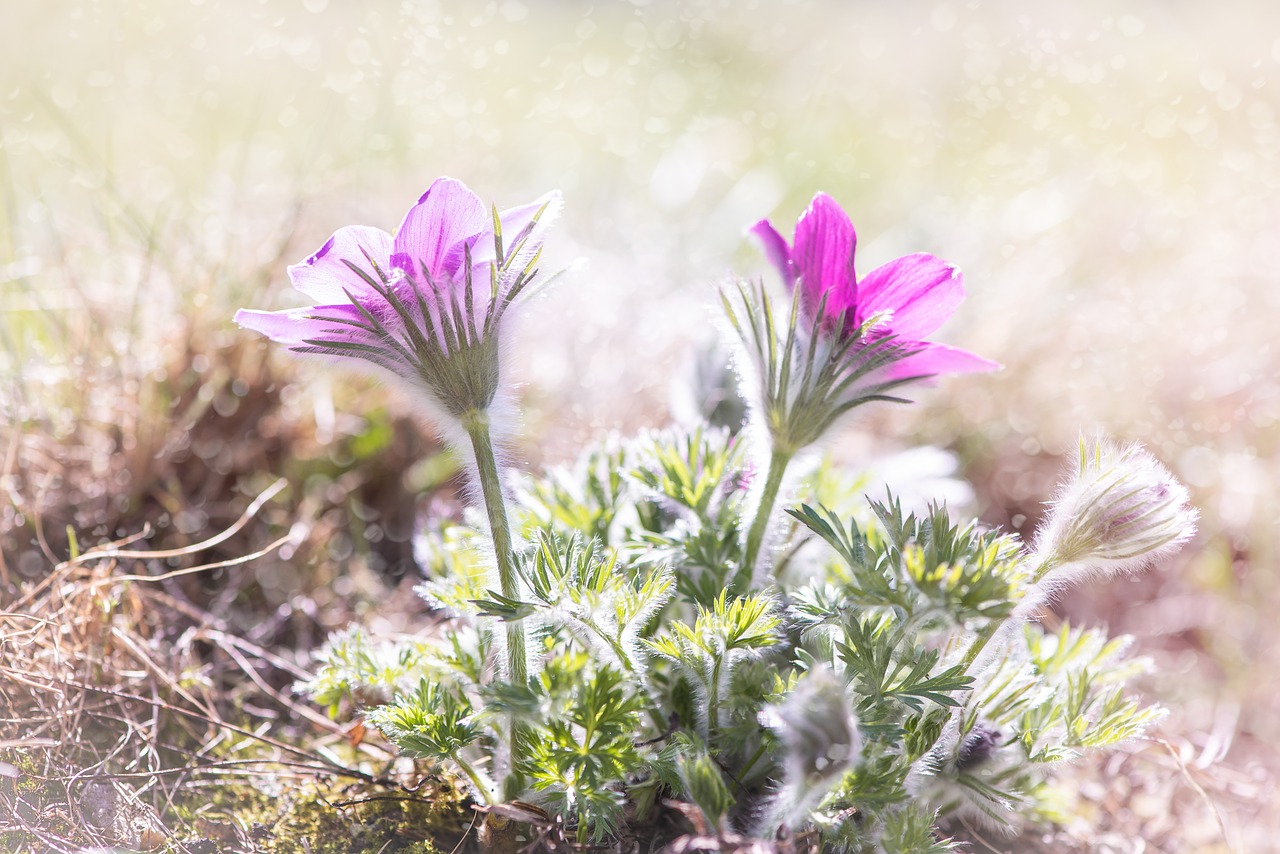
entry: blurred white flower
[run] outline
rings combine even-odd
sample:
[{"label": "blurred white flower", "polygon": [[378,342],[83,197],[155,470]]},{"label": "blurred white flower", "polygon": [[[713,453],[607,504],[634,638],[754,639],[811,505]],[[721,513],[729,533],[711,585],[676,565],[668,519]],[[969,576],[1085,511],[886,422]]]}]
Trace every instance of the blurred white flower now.
[{"label": "blurred white flower", "polygon": [[880,501],[898,499],[906,511],[924,513],[932,504],[944,504],[953,511],[970,507],[974,501],[974,491],[970,484],[958,476],[959,462],[955,454],[937,446],[926,445],[908,449],[869,460],[863,468],[863,473],[869,483],[879,485],[867,489],[867,497]]}]

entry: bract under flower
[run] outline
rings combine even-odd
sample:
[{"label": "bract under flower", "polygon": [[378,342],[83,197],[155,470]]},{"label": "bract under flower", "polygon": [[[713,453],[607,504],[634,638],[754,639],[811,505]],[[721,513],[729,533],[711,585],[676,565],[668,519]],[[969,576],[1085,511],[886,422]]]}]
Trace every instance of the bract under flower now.
[{"label": "bract under flower", "polygon": [[923,340],[948,320],[965,297],[963,278],[958,268],[932,255],[920,253],[899,258],[880,266],[859,280],[855,268],[857,236],[848,214],[830,197],[819,191],[797,222],[793,244],[789,244],[767,219],[756,223],[749,231],[759,239],[769,260],[778,270],[789,290],[799,287],[801,307],[808,323],[838,337],[856,334],[877,317],[868,337],[892,336],[903,355],[884,369],[884,379],[995,370],[1000,365],[964,350]]},{"label": "bract under flower", "polygon": [[235,321],[305,354],[356,358],[426,391],[433,408],[457,420],[489,407],[499,389],[499,326],[505,310],[529,288],[545,230],[560,210],[560,193],[553,192],[532,203],[494,215],[461,181],[440,177],[406,214],[394,237],[377,228],[351,225],[338,230],[316,253],[288,270],[293,286],[317,302],[314,306],[277,312],[240,310]]}]

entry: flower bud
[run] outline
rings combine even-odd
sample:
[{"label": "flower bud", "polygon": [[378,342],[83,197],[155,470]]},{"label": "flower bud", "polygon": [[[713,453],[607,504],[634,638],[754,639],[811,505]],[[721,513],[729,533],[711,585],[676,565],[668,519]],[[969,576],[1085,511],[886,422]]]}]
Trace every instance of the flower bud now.
[{"label": "flower bud", "polygon": [[720,829],[722,820],[727,816],[734,805],[734,798],[725,783],[722,773],[711,758],[705,753],[699,753],[689,756],[681,756],[678,762],[678,770],[689,797],[702,813],[710,828]]},{"label": "flower bud", "polygon": [[855,765],[861,752],[862,742],[853,711],[842,680],[826,667],[816,667],[801,678],[783,702],[769,707],[761,715],[762,722],[775,732],[785,749],[784,766],[786,785],[773,809],[774,827],[781,820],[803,814],[820,800]]},{"label": "flower bud", "polygon": [[1187,490],[1152,456],[1136,444],[1121,448],[1099,440],[1090,447],[1081,439],[1079,472],[1061,488],[1047,522],[1037,537],[1036,554],[1042,565],[1033,581],[1039,581],[1068,566],[1089,567],[1109,572],[1138,569],[1160,556],[1174,550],[1194,534],[1197,513],[1188,503]]}]

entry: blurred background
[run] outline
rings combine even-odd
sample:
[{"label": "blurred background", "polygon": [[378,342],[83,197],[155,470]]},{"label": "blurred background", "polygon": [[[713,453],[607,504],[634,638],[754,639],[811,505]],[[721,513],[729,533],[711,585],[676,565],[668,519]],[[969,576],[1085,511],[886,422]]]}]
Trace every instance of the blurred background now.
[{"label": "blurred background", "polygon": [[[333,0],[9,3],[0,15],[0,408],[2,586],[36,580],[72,549],[153,527],[155,548],[176,548],[224,529],[277,474],[290,478],[285,500],[263,516],[275,532],[301,526],[302,544],[198,582],[209,605],[255,629],[259,642],[306,650],[348,619],[410,629],[421,610],[397,579],[411,577],[414,519],[447,497],[452,470],[404,402],[357,375],[293,360],[231,324],[234,309],[302,306],[283,273],[346,223],[393,227],[436,175],[452,174],[504,208],[562,188],[566,210],[548,245],[544,269],[572,268],[525,316],[512,353],[527,407],[517,458],[530,468],[569,459],[594,435],[663,424],[689,410],[680,380],[719,333],[717,289],[728,280],[767,272],[743,229],[769,215],[785,234],[817,189],[841,201],[858,226],[860,271],[911,251],[932,251],[964,269],[970,298],[939,337],[1004,363],[999,375],[950,378],[918,392],[915,406],[874,410],[850,426],[831,451],[863,468],[916,444],[947,449],[924,473],[969,480],[976,516],[1029,535],[1082,431],[1143,441],[1190,486],[1203,519],[1195,544],[1143,577],[1090,586],[1060,604],[1069,620],[1108,624],[1158,664],[1143,690],[1171,710],[1154,739],[1073,771],[1095,850],[1229,850],[1265,850],[1273,838],[1280,717],[1276,513],[1280,466],[1280,298],[1276,268],[1280,199],[1280,7],[1258,0],[1211,3],[1095,0],[1041,7],[1005,0],[926,2],[341,2]],[[271,538],[266,532],[227,542],[227,554],[244,554]]]}]

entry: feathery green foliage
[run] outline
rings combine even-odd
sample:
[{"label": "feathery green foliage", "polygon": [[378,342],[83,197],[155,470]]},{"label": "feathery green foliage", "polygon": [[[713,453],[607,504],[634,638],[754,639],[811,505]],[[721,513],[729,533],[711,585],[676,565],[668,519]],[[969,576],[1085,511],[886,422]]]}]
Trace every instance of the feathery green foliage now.
[{"label": "feathery green foliage", "polygon": [[[453,763],[473,784],[476,798],[501,800],[495,780],[514,778],[523,788],[519,797],[560,816],[574,840],[607,844],[627,822],[653,821],[665,799],[686,800],[713,831],[775,840],[781,834],[817,831],[830,851],[954,851],[935,829],[938,819],[959,813],[1009,825],[1050,813],[1040,796],[1052,764],[1135,735],[1160,714],[1126,695],[1123,685],[1142,665],[1122,658],[1123,642],[1068,627],[1052,635],[1012,618],[1031,588],[1027,555],[1015,538],[953,521],[943,506],[909,513],[898,498],[868,505],[853,518],[807,502],[786,509],[794,526],[763,589],[743,596],[728,589],[743,556],[742,518],[750,487],[740,441],[725,431],[704,426],[686,434],[669,431],[589,449],[578,463],[523,482],[513,512],[525,539],[514,555],[519,596],[502,595],[484,571],[477,538],[455,522],[424,533],[432,576],[423,588],[454,615],[435,639],[401,647],[404,667],[437,681],[411,684],[403,673],[392,676],[367,653],[352,653],[352,636],[337,637],[311,691],[333,709],[379,685],[390,702],[366,714],[404,753]],[[822,765],[823,721],[802,722],[804,703],[786,703],[815,668],[829,672],[857,729],[856,755],[834,775],[813,771]],[[524,624],[534,649],[527,683],[497,679],[489,662],[509,623]],[[828,467],[814,478],[828,494],[843,476]],[[788,726],[805,726],[806,737],[787,738]],[[965,656],[984,635],[984,655]],[[793,801],[804,814],[781,816]]]}]

